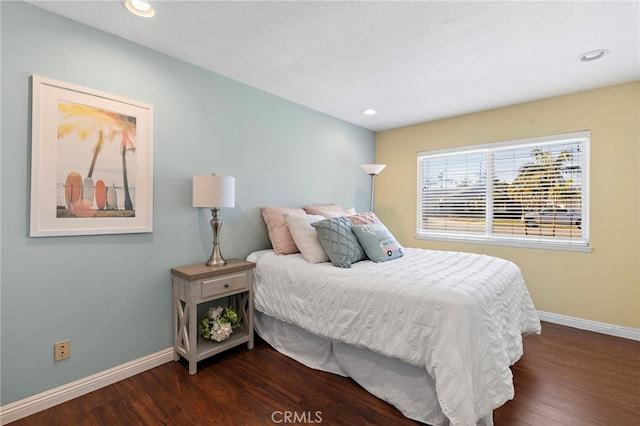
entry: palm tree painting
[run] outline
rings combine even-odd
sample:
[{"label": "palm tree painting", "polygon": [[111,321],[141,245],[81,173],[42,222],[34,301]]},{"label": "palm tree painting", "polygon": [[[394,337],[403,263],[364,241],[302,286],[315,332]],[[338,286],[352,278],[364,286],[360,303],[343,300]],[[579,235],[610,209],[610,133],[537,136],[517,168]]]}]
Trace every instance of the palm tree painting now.
[{"label": "palm tree painting", "polygon": [[121,134],[120,153],[122,160],[122,164],[123,182],[125,198],[124,202],[125,210],[133,210],[132,202],[130,197],[127,168],[126,157],[127,152],[135,152],[136,147],[135,142],[135,118],[131,117],[126,117],[127,126],[123,127]]},{"label": "palm tree painting", "polygon": [[[59,101],[58,106],[56,173],[59,195],[57,204],[56,217],[135,217],[134,202],[131,197],[132,187],[135,188],[135,161],[127,163],[127,155],[134,156],[136,144],[136,118],[81,104]],[[108,191],[122,192],[123,205],[105,202]],[[94,185],[94,178],[98,180]],[[112,200],[116,197],[114,192]]]}]

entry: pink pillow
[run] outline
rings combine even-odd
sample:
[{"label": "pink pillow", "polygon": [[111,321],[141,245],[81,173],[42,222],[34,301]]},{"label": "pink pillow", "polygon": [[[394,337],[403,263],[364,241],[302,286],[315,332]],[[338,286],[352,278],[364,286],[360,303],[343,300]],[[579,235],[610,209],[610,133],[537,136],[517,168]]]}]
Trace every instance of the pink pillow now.
[{"label": "pink pillow", "polygon": [[320,211],[327,211],[332,212],[343,213],[343,210],[341,206],[336,204],[332,204],[330,205],[309,205],[304,207],[305,213],[313,215],[321,215]]},{"label": "pink pillow", "polygon": [[285,220],[284,214],[305,214],[304,209],[294,209],[279,207],[262,207],[262,215],[267,227],[269,237],[273,249],[276,254],[289,254],[298,253],[299,251],[291,235]]}]

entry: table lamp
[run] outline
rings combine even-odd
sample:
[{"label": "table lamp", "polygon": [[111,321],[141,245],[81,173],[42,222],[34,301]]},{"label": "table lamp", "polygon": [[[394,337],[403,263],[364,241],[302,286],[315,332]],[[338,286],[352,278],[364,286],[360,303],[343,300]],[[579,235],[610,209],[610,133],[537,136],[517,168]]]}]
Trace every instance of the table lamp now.
[{"label": "table lamp", "polygon": [[213,249],[210,257],[205,266],[222,266],[226,264],[220,249],[220,232],[223,222],[219,214],[221,208],[235,207],[235,178],[227,176],[219,176],[213,175],[193,176],[193,207],[204,208],[210,208],[212,213],[212,219],[210,222],[213,234]]}]

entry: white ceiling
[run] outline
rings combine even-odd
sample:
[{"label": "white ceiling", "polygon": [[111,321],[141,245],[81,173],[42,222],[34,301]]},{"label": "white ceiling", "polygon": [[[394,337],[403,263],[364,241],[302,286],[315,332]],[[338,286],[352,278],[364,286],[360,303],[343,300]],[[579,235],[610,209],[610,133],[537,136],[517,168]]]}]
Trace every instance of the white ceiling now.
[{"label": "white ceiling", "polygon": [[[138,18],[126,10],[122,1],[27,1],[34,5],[297,103],[366,128],[377,131],[640,79],[640,1],[506,1],[498,2],[476,1],[349,1],[288,1],[150,1],[157,13],[153,18]],[[598,61],[580,62],[578,55],[599,48],[610,49],[610,54]],[[377,108],[378,115],[366,116],[361,113],[366,108]]]}]

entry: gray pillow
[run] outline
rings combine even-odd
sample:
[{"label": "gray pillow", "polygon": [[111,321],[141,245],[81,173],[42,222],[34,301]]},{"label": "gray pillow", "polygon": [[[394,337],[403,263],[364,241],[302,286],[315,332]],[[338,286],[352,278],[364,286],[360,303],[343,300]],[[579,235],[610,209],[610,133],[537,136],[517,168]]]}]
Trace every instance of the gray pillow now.
[{"label": "gray pillow", "polygon": [[362,225],[353,225],[352,230],[365,252],[368,258],[375,262],[383,262],[389,260],[395,259],[403,255],[402,248],[394,237],[381,222]]},{"label": "gray pillow", "polygon": [[316,230],[320,242],[331,262],[335,266],[345,268],[350,268],[352,263],[357,262],[366,258],[364,251],[351,229],[351,222],[345,216],[311,223]]}]

